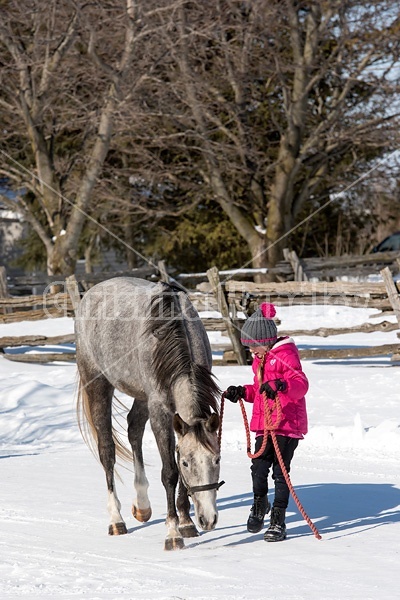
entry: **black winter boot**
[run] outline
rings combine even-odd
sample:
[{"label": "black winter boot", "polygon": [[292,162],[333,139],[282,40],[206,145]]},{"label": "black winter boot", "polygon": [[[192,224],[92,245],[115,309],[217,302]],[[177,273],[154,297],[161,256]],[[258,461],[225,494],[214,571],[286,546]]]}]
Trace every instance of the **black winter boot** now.
[{"label": "black winter boot", "polygon": [[247,523],[247,530],[251,533],[258,533],[263,527],[265,514],[269,513],[270,507],[270,503],[268,502],[267,495],[261,496],[254,495],[254,499],[253,503]]},{"label": "black winter boot", "polygon": [[277,507],[273,507],[271,512],[270,525],[264,535],[264,540],[268,542],[272,542],[283,541],[286,537],[285,513],[285,509]]}]

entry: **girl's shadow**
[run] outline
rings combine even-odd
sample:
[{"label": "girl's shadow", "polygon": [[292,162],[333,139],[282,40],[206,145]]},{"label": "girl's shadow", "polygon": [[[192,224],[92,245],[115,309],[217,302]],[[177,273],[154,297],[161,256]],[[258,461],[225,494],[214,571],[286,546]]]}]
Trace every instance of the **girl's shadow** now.
[{"label": "girl's shadow", "polygon": [[[328,483],[326,484],[296,486],[296,493],[306,512],[321,534],[330,534],[351,535],[355,529],[375,527],[400,522],[400,489],[391,484],[350,484]],[[307,523],[303,520],[295,503],[291,497],[287,513],[287,520],[289,537],[296,537],[313,534]],[[220,512],[228,509],[240,507],[251,509],[253,494],[244,494],[219,499],[218,508]],[[228,545],[235,545],[253,542],[263,538],[263,532],[258,535],[252,535]],[[236,534],[231,532],[221,537],[230,537]],[[293,527],[289,527],[292,522],[298,523]],[[273,500],[273,491],[268,499]],[[246,531],[246,522],[241,525]]]}]

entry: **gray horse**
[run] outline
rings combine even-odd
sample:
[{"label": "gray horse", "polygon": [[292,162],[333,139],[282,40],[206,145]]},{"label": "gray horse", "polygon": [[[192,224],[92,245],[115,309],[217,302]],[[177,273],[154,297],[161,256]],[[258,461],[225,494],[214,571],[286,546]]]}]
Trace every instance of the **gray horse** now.
[{"label": "gray horse", "polygon": [[[110,521],[109,534],[116,535],[127,533],[115,487],[114,470],[116,455],[133,460],[135,474],[134,481],[136,497],[131,513],[142,523],[151,518],[151,507],[147,492],[149,484],[145,473],[142,450],[142,441],[146,423],[149,419],[162,461],[162,482],[166,490],[167,506],[165,550],[184,547],[183,538],[197,536],[198,532],[189,514],[190,505],[188,496],[192,497],[197,523],[204,530],[212,530],[216,525],[218,516],[216,506],[220,461],[217,431],[219,427],[218,404],[219,390],[211,374],[211,350],[203,324],[186,294],[175,286],[132,278],[115,278],[96,285],[85,294],[77,311],[75,320],[77,364],[79,373],[78,415],[81,430],[86,440],[97,450],[106,475]],[[124,446],[113,426],[112,406],[115,388],[135,399],[128,415],[128,437],[133,453]],[[175,493],[179,477],[179,489],[175,505]],[[176,449],[174,430],[177,436]]]}]

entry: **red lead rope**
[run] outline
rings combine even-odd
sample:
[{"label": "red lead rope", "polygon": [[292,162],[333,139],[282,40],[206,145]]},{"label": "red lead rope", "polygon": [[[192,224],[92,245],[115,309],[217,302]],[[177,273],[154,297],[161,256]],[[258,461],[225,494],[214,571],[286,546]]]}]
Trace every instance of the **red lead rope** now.
[{"label": "red lead rope", "polygon": [[[294,489],[292,484],[281,454],[276,437],[275,431],[278,427],[282,417],[281,406],[278,395],[276,395],[276,406],[277,416],[275,426],[272,422],[272,417],[265,392],[263,393],[264,403],[264,428],[263,441],[259,451],[255,454],[251,454],[251,444],[250,431],[244,404],[242,399],[239,400],[246,432],[247,450],[248,457],[252,459],[257,458],[262,455],[266,447],[268,435],[271,435],[272,440],[277,458],[286,482],[293,498],[298,508],[300,513],[311,529],[317,539],[322,539],[318,530],[306,513]],[[221,449],[222,428],[222,424],[225,400],[224,393],[221,400],[220,419],[220,427],[218,437],[219,446]]]}]

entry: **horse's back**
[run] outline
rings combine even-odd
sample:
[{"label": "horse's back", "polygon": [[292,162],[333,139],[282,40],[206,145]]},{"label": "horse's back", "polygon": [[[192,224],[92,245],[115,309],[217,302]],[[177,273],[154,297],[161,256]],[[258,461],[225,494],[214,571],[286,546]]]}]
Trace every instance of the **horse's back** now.
[{"label": "horse's back", "polygon": [[157,285],[154,283],[143,279],[132,277],[117,277],[105,280],[95,285],[87,291],[82,299],[82,303],[93,295],[98,296],[100,294],[106,294],[115,291],[115,293],[119,293],[123,292],[128,293],[139,293],[153,289]]},{"label": "horse's back", "polygon": [[[211,369],[212,359],[208,337],[200,317],[185,293],[162,283],[154,283],[135,278],[121,277],[101,282],[86,292],[76,313],[75,323],[78,369],[83,363],[90,364],[93,370],[103,373],[114,386],[128,393],[133,394],[134,381],[142,390],[152,384],[152,368],[154,353],[158,346],[165,357],[171,350],[170,339],[163,339],[163,326],[171,317],[174,322],[177,314],[173,308],[170,314],[163,314],[163,304],[152,304],[159,297],[166,299],[167,304],[176,302],[177,309],[183,316],[176,323],[176,327],[182,322],[184,334],[187,339],[191,362]],[[154,334],[150,334],[149,323],[154,323]]]},{"label": "horse's back", "polygon": [[155,287],[154,283],[142,279],[125,277],[116,277],[102,282],[89,289],[83,297],[76,312],[76,321],[78,331],[90,321],[99,320],[105,320],[110,321],[136,316],[142,316],[146,306],[150,301],[151,295]]},{"label": "horse's back", "polygon": [[107,280],[96,285],[85,293],[76,312],[75,323],[78,368],[89,367],[94,371],[103,373],[114,386],[128,392],[127,385],[121,385],[121,381],[140,381],[139,375],[143,360],[147,355],[147,350],[143,346],[143,335],[151,301],[152,294],[156,287],[154,283],[135,278],[123,277]]}]

